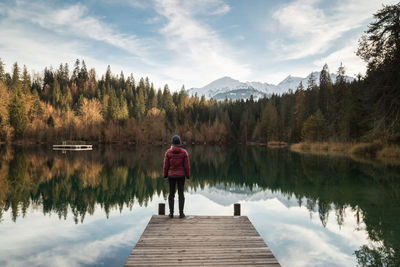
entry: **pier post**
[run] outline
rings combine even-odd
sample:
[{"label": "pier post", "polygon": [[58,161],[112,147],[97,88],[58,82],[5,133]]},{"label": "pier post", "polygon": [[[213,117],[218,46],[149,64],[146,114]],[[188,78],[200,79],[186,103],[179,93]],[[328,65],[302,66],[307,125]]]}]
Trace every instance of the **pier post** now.
[{"label": "pier post", "polygon": [[158,211],[158,215],[165,215],[165,203],[159,203]]},{"label": "pier post", "polygon": [[234,216],[241,216],[241,208],[240,203],[235,203],[234,206]]}]

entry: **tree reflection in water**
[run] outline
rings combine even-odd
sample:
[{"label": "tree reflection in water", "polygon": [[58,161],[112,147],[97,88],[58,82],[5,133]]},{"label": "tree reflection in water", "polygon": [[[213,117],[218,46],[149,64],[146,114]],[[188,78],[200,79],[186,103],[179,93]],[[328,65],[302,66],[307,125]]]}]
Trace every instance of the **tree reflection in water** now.
[{"label": "tree reflection in water", "polygon": [[[209,186],[221,185],[265,189],[280,193],[289,197],[293,195],[297,198],[299,206],[305,206],[311,213],[318,212],[321,223],[325,227],[329,219],[335,219],[340,227],[345,219],[345,209],[349,207],[356,213],[358,223],[364,222],[371,241],[370,246],[365,245],[355,252],[360,265],[400,266],[400,225],[397,218],[400,213],[400,173],[398,168],[357,162],[346,158],[295,154],[285,150],[273,150],[257,147],[224,147],[194,146],[188,148],[191,158],[192,177],[188,187],[195,190]],[[162,160],[166,147],[143,146],[120,149],[122,147],[104,147],[97,150],[62,154],[42,147],[16,148],[2,147],[0,154],[0,222],[4,211],[10,210],[14,221],[20,216],[26,216],[27,208],[42,209],[44,214],[57,213],[60,219],[65,218],[70,211],[73,215],[76,223],[83,222],[86,214],[93,214],[96,206],[100,205],[107,215],[112,208],[131,208],[135,202],[145,206],[156,195],[167,195],[168,191],[167,183],[162,179]],[[327,218],[331,210],[335,211],[335,218]]]}]

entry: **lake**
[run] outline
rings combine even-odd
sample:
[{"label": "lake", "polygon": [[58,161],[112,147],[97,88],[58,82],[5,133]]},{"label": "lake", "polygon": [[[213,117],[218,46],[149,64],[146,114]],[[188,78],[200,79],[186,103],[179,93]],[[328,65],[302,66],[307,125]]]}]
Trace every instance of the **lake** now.
[{"label": "lake", "polygon": [[[290,152],[286,149],[271,149],[253,146],[188,146],[191,162],[192,178],[186,185],[186,199],[185,214],[190,215],[233,215],[233,203],[241,203],[243,215],[247,215],[282,266],[346,266],[367,265],[400,266],[400,167],[383,165],[365,160],[354,160],[346,157],[305,155]],[[95,147],[93,151],[78,151],[64,153],[37,146],[21,148],[1,147],[0,158],[0,266],[122,266],[142,233],[151,216],[157,213],[158,203],[167,203],[168,183],[162,179],[162,160],[167,147],[147,146],[112,146]]]}]

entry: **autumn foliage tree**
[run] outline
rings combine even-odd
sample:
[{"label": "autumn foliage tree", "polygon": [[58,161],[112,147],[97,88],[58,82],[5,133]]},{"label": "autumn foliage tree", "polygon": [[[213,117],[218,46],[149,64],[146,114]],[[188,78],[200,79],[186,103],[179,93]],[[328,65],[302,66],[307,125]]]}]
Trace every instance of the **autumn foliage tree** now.
[{"label": "autumn foliage tree", "polygon": [[218,101],[201,96],[189,96],[183,86],[180,90],[172,89],[167,85],[157,90],[148,78],[135,78],[132,74],[127,76],[121,71],[119,75],[114,75],[109,65],[105,74],[98,78],[95,69],[88,70],[85,62],[77,59],[71,72],[67,63],[59,65],[59,69],[45,68],[42,75],[31,76],[25,65],[22,72],[17,63],[13,64],[11,74],[5,71],[4,64],[0,61],[0,141],[10,141],[14,138],[32,142],[72,140],[81,140],[105,142],[148,143],[167,143],[172,134],[180,134],[187,143],[235,143],[280,141],[297,142],[304,140],[317,141],[355,142],[373,140],[379,138],[387,142],[400,143],[400,52],[399,25],[400,4],[385,6],[374,15],[375,19],[361,39],[357,54],[368,63],[368,70],[365,77],[359,75],[357,79],[348,80],[345,67],[342,63],[337,70],[336,80],[332,80],[327,63],[324,65],[317,81],[313,72],[306,84],[301,83],[294,89],[279,95],[266,96],[257,100],[252,97],[248,99]]}]

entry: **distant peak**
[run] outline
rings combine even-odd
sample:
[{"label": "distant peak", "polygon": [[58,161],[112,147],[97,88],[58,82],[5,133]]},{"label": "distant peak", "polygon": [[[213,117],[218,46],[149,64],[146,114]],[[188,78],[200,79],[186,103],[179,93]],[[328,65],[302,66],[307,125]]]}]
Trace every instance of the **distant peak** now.
[{"label": "distant peak", "polygon": [[298,79],[302,77],[291,76],[293,75],[289,75],[283,80],[287,80]]},{"label": "distant peak", "polygon": [[292,78],[296,78],[291,75],[288,75],[281,83],[286,81],[290,81],[294,79]]},{"label": "distant peak", "polygon": [[[319,84],[319,78],[320,72],[315,71],[304,77],[300,77],[289,75],[277,85],[271,84],[264,82],[253,81],[242,82],[231,77],[225,76],[219,78],[200,88],[192,88],[186,91],[192,95],[197,93],[198,97],[204,95],[207,99],[212,97],[218,100],[222,100],[226,98],[235,99],[249,99],[251,94],[255,98],[261,98],[265,95],[277,94],[281,94],[288,91],[290,89],[295,91],[301,81],[305,86],[312,74],[317,85]],[[336,74],[332,74],[332,82],[335,82]],[[349,81],[353,78],[347,77]]]},{"label": "distant peak", "polygon": [[230,80],[235,81],[237,81],[232,78],[228,76],[223,76],[225,77],[222,77],[214,81]]}]

